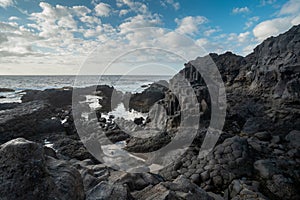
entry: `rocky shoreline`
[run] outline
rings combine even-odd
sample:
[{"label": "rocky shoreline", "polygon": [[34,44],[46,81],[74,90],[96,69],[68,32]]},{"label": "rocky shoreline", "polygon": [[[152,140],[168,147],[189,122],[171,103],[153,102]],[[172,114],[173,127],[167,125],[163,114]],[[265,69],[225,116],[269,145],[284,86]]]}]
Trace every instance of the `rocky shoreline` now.
[{"label": "rocky shoreline", "polygon": [[[212,151],[201,157],[199,153],[212,116],[212,107],[215,103],[211,97],[204,79],[197,70],[197,65],[207,58],[198,58],[185,64],[185,68],[178,73],[189,81],[199,103],[199,112],[201,116],[201,124],[191,144],[180,157],[176,157],[167,167],[155,172],[146,166],[146,172],[134,173],[119,171],[117,166],[107,166],[88,151],[88,142],[94,142],[95,138],[105,144],[105,137],[115,144],[126,142],[125,150],[137,155],[158,150],[176,139],[184,110],[195,106],[188,103],[182,105],[180,99],[168,88],[176,76],[168,83],[163,81],[152,84],[141,93],[131,94],[118,92],[113,87],[104,85],[77,89],[72,88],[50,89],[42,91],[34,90],[27,90],[20,103],[10,103],[0,104],[0,199],[86,199],[90,200],[103,199],[159,199],[163,200],[172,199],[272,199],[295,200],[300,199],[300,45],[300,25],[293,27],[287,32],[276,37],[269,38],[255,48],[254,52],[245,57],[238,56],[230,52],[221,55],[209,54],[210,58],[216,63],[225,85],[227,101],[225,124],[221,135]],[[137,118],[133,121],[117,119],[113,116],[104,117],[120,103],[124,103],[126,108],[149,114],[147,118]],[[87,95],[99,96],[99,108],[92,110],[83,103],[79,109],[92,111],[85,116],[86,121],[75,120],[83,117],[72,108],[72,101],[84,102]],[[77,133],[76,122],[87,129],[85,140]],[[123,127],[138,134],[136,137],[127,133]],[[1,87],[0,92],[13,91]],[[74,98],[73,92],[80,94]],[[157,109],[151,109],[154,104]],[[139,138],[146,135],[151,137]]]}]

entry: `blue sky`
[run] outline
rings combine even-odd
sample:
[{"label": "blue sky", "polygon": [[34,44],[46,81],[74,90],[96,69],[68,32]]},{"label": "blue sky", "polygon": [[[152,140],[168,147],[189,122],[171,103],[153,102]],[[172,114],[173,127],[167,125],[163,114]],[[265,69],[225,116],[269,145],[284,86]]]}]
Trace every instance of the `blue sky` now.
[{"label": "blue sky", "polygon": [[[77,74],[81,66],[86,67],[90,63],[97,64],[89,69],[91,74],[98,73],[97,67],[106,65],[122,54],[127,54],[123,59],[117,59],[118,64],[111,68],[109,73],[116,74],[126,73],[134,63],[158,63],[165,59],[169,65],[176,65],[177,69],[181,68],[184,60],[194,59],[198,56],[202,56],[210,52],[222,53],[230,51],[244,56],[252,52],[253,48],[269,36],[275,36],[286,31],[292,26],[300,23],[300,0],[171,0],[154,0],[150,1],[144,0],[137,1],[129,0],[84,0],[53,0],[49,1],[27,0],[0,0],[0,74]],[[144,52],[140,51],[139,54],[126,52],[141,48],[155,48],[166,50],[151,53],[143,60]],[[167,50],[185,58],[177,61],[174,57],[168,59],[164,56]],[[151,29],[142,29],[146,27],[155,27]],[[200,46],[198,49],[190,43]],[[94,48],[98,48],[97,55]]]}]

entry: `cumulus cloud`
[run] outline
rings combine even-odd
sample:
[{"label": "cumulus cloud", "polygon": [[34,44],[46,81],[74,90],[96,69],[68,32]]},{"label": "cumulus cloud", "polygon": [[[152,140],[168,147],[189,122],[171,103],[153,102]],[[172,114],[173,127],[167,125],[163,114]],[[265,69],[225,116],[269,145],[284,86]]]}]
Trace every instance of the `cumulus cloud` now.
[{"label": "cumulus cloud", "polygon": [[253,33],[256,38],[260,41],[261,41],[271,36],[275,36],[289,29],[292,25],[292,23],[291,18],[287,17],[283,17],[285,18],[277,18],[270,20],[265,21],[260,23],[253,29]]},{"label": "cumulus cloud", "polygon": [[238,6],[237,8],[233,8],[232,13],[235,14],[246,13],[250,12],[250,9],[247,7],[241,7],[239,8]]},{"label": "cumulus cloud", "polygon": [[137,13],[142,14],[149,14],[149,10],[147,6],[147,5],[141,2],[129,0],[116,0],[116,3],[117,7],[121,8],[125,6],[129,8],[128,11]]},{"label": "cumulus cloud", "polygon": [[111,12],[111,8],[109,4],[103,3],[99,3],[99,4],[95,6],[95,11],[97,16],[107,17],[109,16]]},{"label": "cumulus cloud", "polygon": [[298,0],[291,0],[284,4],[280,10],[278,15],[276,18],[264,21],[255,26],[254,30],[253,28],[253,33],[255,37],[256,37],[258,41],[261,41],[271,36],[275,36],[288,30],[291,26],[300,24],[300,1]]},{"label": "cumulus cloud", "polygon": [[208,37],[209,36],[210,36],[214,33],[218,32],[221,30],[218,28],[213,28],[209,29],[205,31],[204,32],[204,36]]},{"label": "cumulus cloud", "polygon": [[281,15],[299,14],[300,10],[300,1],[298,0],[291,0],[289,1],[285,4],[284,4],[279,13]]},{"label": "cumulus cloud", "polygon": [[200,25],[201,25],[207,22],[208,21],[207,18],[206,18],[202,16],[188,16],[181,19],[176,18],[175,21],[177,24],[178,25],[176,31],[182,34],[186,34],[193,35],[199,32]]},{"label": "cumulus cloud", "polygon": [[247,22],[245,24],[245,29],[247,29],[254,25],[254,23],[258,21],[259,19],[259,17],[258,16],[254,16],[254,17],[249,18]]},{"label": "cumulus cloud", "polygon": [[121,9],[119,12],[119,16],[124,16],[130,12],[128,9]]},{"label": "cumulus cloud", "polygon": [[119,27],[121,31],[121,33],[125,33],[134,29],[138,28],[151,27],[156,26],[162,23],[162,22],[159,15],[155,14],[151,15],[146,15],[138,14],[138,15],[131,17],[127,18],[123,23],[119,25]]},{"label": "cumulus cloud", "polygon": [[1,0],[0,3],[0,7],[6,8],[10,6],[14,5],[14,0]]},{"label": "cumulus cloud", "polygon": [[166,6],[171,5],[175,10],[179,10],[180,8],[180,3],[173,0],[161,0],[160,3],[163,7],[168,7]]}]

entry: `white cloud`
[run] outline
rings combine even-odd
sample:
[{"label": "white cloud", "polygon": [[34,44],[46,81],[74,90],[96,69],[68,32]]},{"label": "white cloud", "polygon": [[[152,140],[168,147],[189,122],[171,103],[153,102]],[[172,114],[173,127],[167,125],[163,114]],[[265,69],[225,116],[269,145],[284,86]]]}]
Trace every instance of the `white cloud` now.
[{"label": "white cloud", "polygon": [[245,33],[240,33],[238,36],[238,40],[241,44],[242,43],[246,42],[250,34],[250,32],[243,32]]},{"label": "white cloud", "polygon": [[176,30],[178,32],[181,34],[186,34],[193,35],[197,33],[198,33],[200,25],[206,23],[208,19],[202,16],[194,16],[196,17],[190,16],[188,16],[181,19],[176,18],[175,21],[176,22],[178,26]]},{"label": "white cloud", "polygon": [[73,6],[72,9],[76,15],[80,16],[84,16],[91,12],[92,11],[88,8],[84,6]]},{"label": "white cloud", "polygon": [[121,23],[119,27],[121,31],[121,33],[125,33],[132,30],[133,29],[140,28],[151,27],[156,26],[162,23],[162,22],[159,15],[156,14],[152,15],[144,15],[138,14],[138,15],[128,18],[122,24]]},{"label": "white cloud", "polygon": [[264,6],[273,4],[277,1],[275,0],[261,0],[260,3],[261,6]]},{"label": "white cloud", "polygon": [[119,16],[123,16],[129,13],[130,11],[127,9],[121,9],[119,12]]},{"label": "white cloud", "polygon": [[223,52],[227,49],[225,49],[223,44],[219,42],[213,41],[206,38],[201,38],[197,40],[196,39],[196,44],[202,48],[203,48],[203,52],[206,52],[203,54],[198,56],[203,56],[208,54],[209,53],[225,53]]},{"label": "white cloud", "polygon": [[286,31],[291,28],[291,26],[300,24],[300,1],[298,0],[291,0],[284,4],[278,13],[278,17],[276,18],[264,21],[255,26],[254,30],[253,28],[253,33],[255,37],[256,37],[258,41],[261,41],[271,36],[275,36]]},{"label": "white cloud", "polygon": [[14,0],[0,0],[0,7],[6,8],[10,6],[14,5]]},{"label": "white cloud", "polygon": [[19,20],[21,19],[15,16],[10,16],[12,17],[9,17],[8,21],[9,20],[10,21],[14,21]]},{"label": "white cloud", "polygon": [[83,22],[87,24],[87,25],[92,24],[100,24],[101,22],[102,21],[98,18],[93,16],[84,15],[86,16],[83,16],[79,18],[81,22]]},{"label": "white cloud", "polygon": [[277,18],[270,20],[269,20],[262,22],[256,26],[253,30],[253,33],[256,38],[260,41],[261,41],[267,38],[267,37],[279,35],[277,34],[282,33],[287,30],[293,25],[290,17],[285,17],[283,18]]},{"label": "white cloud", "polygon": [[173,0],[161,0],[160,3],[163,7],[168,7],[166,6],[171,5],[175,10],[179,10],[180,8],[180,3]]},{"label": "white cloud", "polygon": [[238,8],[233,8],[232,13],[235,14],[246,13],[250,12],[250,9],[247,7],[242,7]]},{"label": "white cloud", "polygon": [[254,17],[249,18],[247,22],[245,24],[245,29],[247,29],[254,25],[254,23],[258,21],[259,19],[259,17],[258,16],[254,16]]},{"label": "white cloud", "polygon": [[111,9],[110,5],[105,3],[99,3],[99,4],[95,6],[95,11],[97,16],[108,17],[110,15]]},{"label": "white cloud", "polygon": [[227,37],[227,41],[233,42],[237,42],[237,43],[240,47],[242,44],[243,43],[249,41],[247,40],[250,34],[250,32],[243,32],[245,33],[240,33],[238,34],[234,33],[230,33]]},{"label": "white cloud", "polygon": [[298,0],[291,0],[289,1],[285,4],[284,4],[279,13],[281,15],[299,14],[300,12],[300,1]]},{"label": "white cloud", "polygon": [[129,7],[129,11],[142,14],[148,14],[150,13],[146,4],[140,2],[129,0],[117,0],[116,2],[117,6],[121,8],[122,7],[126,6]]},{"label": "white cloud", "polygon": [[218,28],[214,28],[204,31],[204,36],[208,37],[209,36],[210,36],[214,33],[218,32],[221,30]]}]

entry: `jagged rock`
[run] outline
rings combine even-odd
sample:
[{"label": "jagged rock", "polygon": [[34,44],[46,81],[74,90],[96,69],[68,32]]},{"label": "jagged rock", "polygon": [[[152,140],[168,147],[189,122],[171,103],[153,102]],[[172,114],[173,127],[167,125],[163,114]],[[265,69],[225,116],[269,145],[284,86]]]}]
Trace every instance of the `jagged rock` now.
[{"label": "jagged rock", "polygon": [[276,174],[278,175],[273,175],[271,180],[267,180],[266,182],[266,186],[269,191],[271,192],[271,196],[274,196],[280,199],[285,200],[296,200],[300,198],[299,192],[297,187],[295,183],[291,178],[285,177],[285,176],[281,174]]},{"label": "jagged rock", "polygon": [[[152,152],[157,150],[166,145],[171,141],[172,135],[169,133],[165,132],[161,132],[152,137],[146,138],[131,138],[128,142],[126,147],[125,148],[127,151],[137,153],[143,153]],[[149,130],[150,132],[152,131],[150,130]]]},{"label": "jagged rock", "polygon": [[82,182],[79,172],[68,163],[64,161],[54,159],[54,158],[45,156],[43,146],[22,138],[18,138],[1,145],[0,154],[0,177],[1,175],[0,181],[1,199],[33,199],[77,199],[79,200],[84,199],[84,194]]},{"label": "jagged rock", "polygon": [[126,186],[125,186],[118,184],[114,184],[112,185],[104,181],[102,182],[101,182],[89,191],[86,198],[88,200],[109,200],[113,199],[118,200],[129,200],[133,199]]},{"label": "jagged rock", "polygon": [[91,159],[95,160],[95,159],[88,151],[80,140],[73,139],[69,137],[65,137],[65,138],[58,139],[58,140],[54,142],[54,147],[60,155],[62,155],[64,159],[70,159],[74,158],[80,160]]},{"label": "jagged rock", "polygon": [[163,182],[158,184],[153,187],[154,186],[149,186],[143,190],[135,193],[132,195],[137,199],[143,199],[148,200],[152,199],[163,200],[167,200],[171,199],[178,200],[184,199],[191,200],[212,200],[213,198],[209,196],[206,192],[196,185],[192,183],[187,179],[181,176],[180,176],[172,182]]},{"label": "jagged rock", "polygon": [[233,180],[230,186],[229,187],[229,195],[228,199],[241,200],[255,199],[258,200],[267,200],[268,198],[263,195],[263,194],[259,192],[259,182],[254,181],[242,180]]},{"label": "jagged rock", "polygon": [[40,133],[39,126],[40,120],[46,119],[50,119],[52,114],[50,110],[49,111],[49,106],[42,101],[33,101],[31,102],[14,105],[11,107],[2,111],[0,114],[0,143],[3,143],[15,138],[19,137],[23,137],[27,138],[27,139]]},{"label": "jagged rock", "polygon": [[300,195],[297,190],[298,180],[300,172],[295,161],[287,160],[273,160],[270,159],[266,160],[259,160],[254,163],[254,167],[258,172],[259,178],[262,183],[262,186],[266,192],[266,195],[272,198],[281,199],[299,199]]},{"label": "jagged rock", "polygon": [[150,185],[155,185],[163,181],[162,177],[161,177],[158,175],[156,175],[148,173],[136,173],[116,172],[112,172],[110,177],[109,178],[109,182],[111,182],[113,184],[119,184],[124,185],[125,183],[128,187],[130,191],[141,190]]},{"label": "jagged rock", "polygon": [[[130,97],[129,102],[129,109],[133,109],[137,111],[144,112],[148,112],[153,105],[159,100],[163,99],[165,97],[165,93],[168,89],[168,83],[165,81],[161,81],[152,84],[141,93],[132,94]],[[125,102],[128,100],[124,100]]]}]

